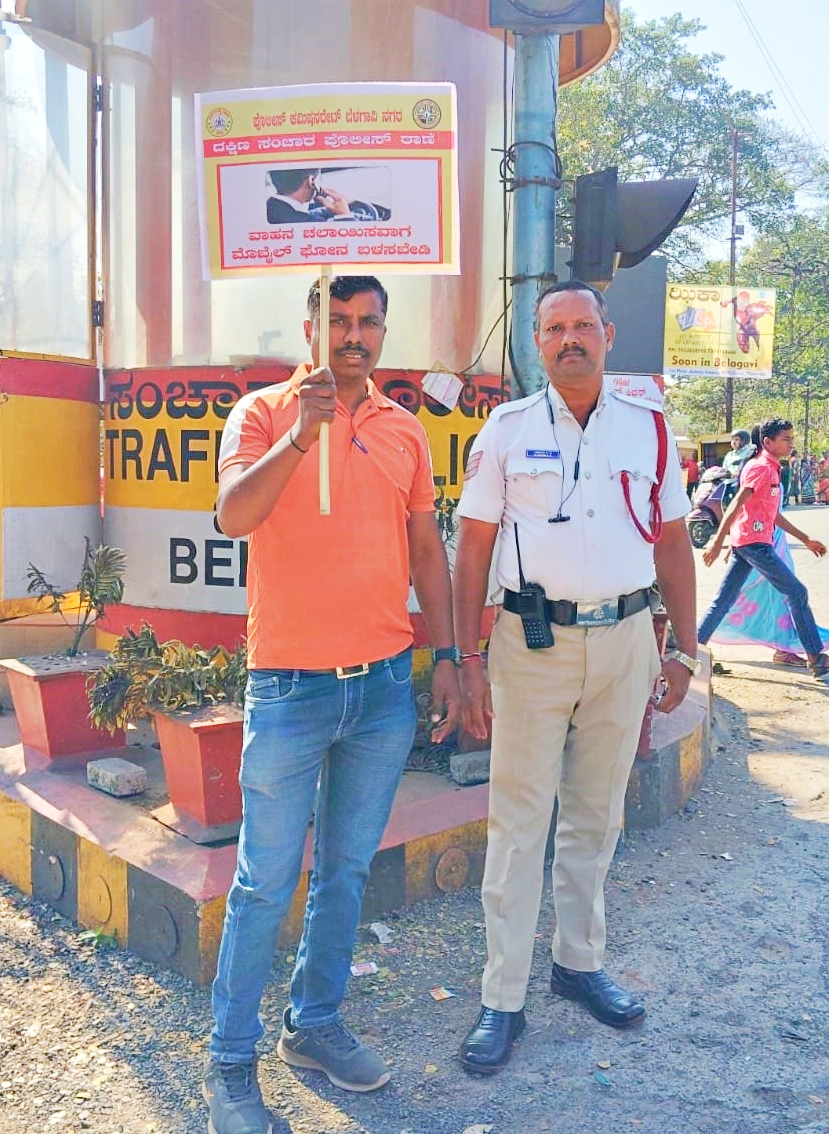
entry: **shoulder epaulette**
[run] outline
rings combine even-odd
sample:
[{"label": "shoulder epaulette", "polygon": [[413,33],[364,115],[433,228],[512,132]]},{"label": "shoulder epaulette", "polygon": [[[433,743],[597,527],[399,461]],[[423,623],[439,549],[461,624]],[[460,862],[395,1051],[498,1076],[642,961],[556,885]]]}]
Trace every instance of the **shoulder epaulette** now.
[{"label": "shoulder epaulette", "polygon": [[497,407],[491,412],[490,417],[496,414],[500,417],[526,409],[535,404],[545,397],[547,391],[543,389],[535,393],[516,400],[503,403]]}]

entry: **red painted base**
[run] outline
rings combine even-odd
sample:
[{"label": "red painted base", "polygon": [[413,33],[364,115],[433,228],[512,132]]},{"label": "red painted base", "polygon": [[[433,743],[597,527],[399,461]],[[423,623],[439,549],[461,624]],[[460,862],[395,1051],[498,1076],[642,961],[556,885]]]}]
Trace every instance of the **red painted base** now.
[{"label": "red painted base", "polygon": [[242,743],[242,711],[234,706],[221,705],[175,714],[154,714],[154,722],[160,746],[170,802],[179,815],[190,817],[203,827],[216,827],[241,820],[241,794],[238,781]]},{"label": "red painted base", "polygon": [[79,662],[79,669],[65,669],[54,672],[41,672],[21,662],[11,659],[1,662],[6,672],[22,743],[55,761],[67,756],[125,747],[124,731],[118,730],[113,735],[94,727],[88,719],[89,707],[86,694],[86,683],[94,668]]}]

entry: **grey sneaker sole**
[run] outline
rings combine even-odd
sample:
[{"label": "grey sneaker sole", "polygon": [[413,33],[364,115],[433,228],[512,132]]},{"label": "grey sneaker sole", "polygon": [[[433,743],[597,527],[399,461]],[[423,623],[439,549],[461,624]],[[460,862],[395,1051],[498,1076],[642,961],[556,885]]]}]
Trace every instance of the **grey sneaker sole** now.
[{"label": "grey sneaker sole", "polygon": [[[219,1134],[214,1125],[211,1118],[208,1118],[208,1134]],[[202,1093],[204,1100],[209,1106],[210,1097],[206,1087],[202,1083]],[[266,1133],[267,1134],[273,1134],[273,1127],[270,1121]]]},{"label": "grey sneaker sole", "polygon": [[347,1082],[337,1076],[318,1061],[294,1052],[291,1048],[287,1047],[280,1038],[277,1045],[277,1054],[288,1065],[301,1068],[321,1071],[327,1076],[330,1082],[344,1090],[362,1093],[370,1092],[384,1086],[389,1080],[392,1074],[388,1070],[379,1076],[377,1080],[369,1084]]}]

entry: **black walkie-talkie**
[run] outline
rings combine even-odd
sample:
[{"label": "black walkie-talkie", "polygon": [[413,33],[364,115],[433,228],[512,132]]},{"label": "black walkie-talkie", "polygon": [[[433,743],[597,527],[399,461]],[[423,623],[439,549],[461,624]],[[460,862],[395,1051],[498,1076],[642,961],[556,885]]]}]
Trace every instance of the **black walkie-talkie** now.
[{"label": "black walkie-talkie", "polygon": [[518,535],[518,526],[516,522],[514,526],[519,573],[520,590],[516,592],[518,604],[517,612],[521,617],[526,644],[529,649],[546,649],[554,646],[554,638],[551,625],[545,611],[546,595],[543,587],[539,584],[526,582],[523,572]]}]

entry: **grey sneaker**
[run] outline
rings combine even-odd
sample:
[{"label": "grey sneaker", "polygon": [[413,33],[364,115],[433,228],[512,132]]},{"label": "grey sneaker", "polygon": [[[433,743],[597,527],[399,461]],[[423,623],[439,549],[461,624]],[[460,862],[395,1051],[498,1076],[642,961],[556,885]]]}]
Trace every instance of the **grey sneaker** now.
[{"label": "grey sneaker", "polygon": [[277,1047],[278,1057],[291,1066],[319,1070],[325,1073],[331,1082],[342,1089],[358,1092],[367,1092],[384,1086],[390,1078],[389,1069],[379,1055],[361,1043],[338,1021],[309,1029],[292,1029],[290,1025],[290,1007],[284,1011],[282,1031]]},{"label": "grey sneaker", "polygon": [[208,1125],[209,1134],[273,1134],[273,1128],[269,1113],[264,1105],[258,1083],[255,1062],[245,1064],[210,1061],[202,1085],[203,1097],[208,1104],[210,1113]]}]

